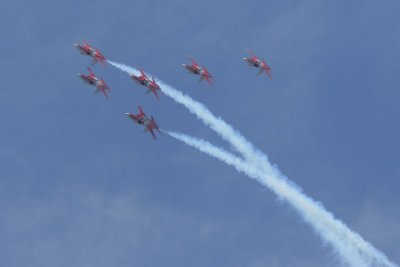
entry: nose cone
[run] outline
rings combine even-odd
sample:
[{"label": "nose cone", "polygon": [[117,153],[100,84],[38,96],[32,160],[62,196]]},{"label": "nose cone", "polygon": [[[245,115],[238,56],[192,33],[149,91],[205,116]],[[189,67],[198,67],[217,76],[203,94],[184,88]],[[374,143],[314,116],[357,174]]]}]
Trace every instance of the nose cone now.
[{"label": "nose cone", "polygon": [[181,64],[182,66],[186,68],[188,66],[185,64]]},{"label": "nose cone", "polygon": [[73,46],[78,47],[80,45],[76,44],[73,44]]},{"label": "nose cone", "polygon": [[126,114],[129,118],[130,113],[125,113],[125,116]]},{"label": "nose cone", "polygon": [[243,58],[244,61],[248,61],[248,59],[247,58]]}]

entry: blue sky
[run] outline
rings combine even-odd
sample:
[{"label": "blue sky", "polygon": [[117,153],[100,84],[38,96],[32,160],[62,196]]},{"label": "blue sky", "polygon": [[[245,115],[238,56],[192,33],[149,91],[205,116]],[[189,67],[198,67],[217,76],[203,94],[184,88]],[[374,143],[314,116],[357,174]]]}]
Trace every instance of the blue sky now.
[{"label": "blue sky", "polygon": [[[2,89],[0,93],[0,115],[3,125],[0,135],[0,170],[2,174],[0,181],[0,266],[223,266],[276,267],[303,266],[339,266],[338,260],[293,210],[277,200],[271,192],[232,169],[164,135],[155,142],[127,119],[124,113],[136,111],[135,103],[141,103],[147,113],[153,114],[162,128],[187,133],[230,148],[210,130],[183,108],[164,96],[158,101],[121,72],[109,66],[92,68],[111,86],[111,99],[107,101],[79,80],[75,74],[85,72],[91,60],[79,54],[72,44],[85,39],[100,49],[108,59],[145,69],[205,104],[216,114],[224,118],[271,158],[288,177],[301,186],[308,195],[321,202],[340,219],[386,254],[393,262],[400,263],[400,211],[398,150],[400,145],[398,72],[400,68],[400,3],[396,1],[251,1],[120,1],[5,1],[0,11]],[[215,86],[210,88],[187,73],[179,64],[188,62],[185,54],[191,54],[215,75]],[[247,55],[246,49],[251,49],[271,65],[274,80],[256,76],[256,70],[248,67],[241,59]]]}]

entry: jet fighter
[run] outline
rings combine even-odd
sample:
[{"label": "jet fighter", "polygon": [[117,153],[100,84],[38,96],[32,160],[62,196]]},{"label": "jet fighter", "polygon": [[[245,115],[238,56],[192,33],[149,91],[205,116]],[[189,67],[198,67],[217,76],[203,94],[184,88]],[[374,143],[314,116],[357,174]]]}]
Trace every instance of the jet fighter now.
[{"label": "jet fighter", "polygon": [[100,62],[104,67],[105,65],[106,59],[101,53],[99,50],[99,49],[91,47],[86,41],[82,41],[84,42],[84,45],[74,44],[75,47],[79,50],[81,54],[86,55],[87,55],[93,58],[92,65],[93,65],[98,62]]},{"label": "jet fighter", "polygon": [[188,56],[192,60],[192,64],[190,65],[182,64],[183,67],[189,72],[196,75],[200,75],[199,83],[203,80],[205,79],[209,84],[210,85],[212,85],[212,81],[211,79],[213,78],[211,74],[208,71],[206,67],[201,68],[192,57]]},{"label": "jet fighter", "polygon": [[249,65],[254,67],[259,68],[259,73],[258,71],[257,76],[261,74],[263,71],[268,75],[270,79],[272,79],[271,70],[272,70],[270,66],[264,61],[266,60],[260,60],[257,56],[256,57],[252,51],[249,51],[252,57],[250,58],[243,58]]},{"label": "jet fighter", "polygon": [[81,74],[77,74],[84,82],[94,86],[97,88],[95,92],[96,93],[100,92],[104,94],[107,99],[108,97],[107,91],[110,90],[110,89],[103,79],[102,78],[100,79],[94,74],[90,68],[88,68],[90,74],[89,75]]},{"label": "jet fighter", "polygon": [[154,132],[155,128],[158,132],[160,132],[159,128],[152,115],[149,119],[147,116],[143,111],[142,107],[139,105],[138,104],[139,113],[137,114],[125,113],[128,117],[134,121],[135,123],[143,125],[145,128],[145,132],[150,132],[153,137],[153,139],[157,139],[155,134]]},{"label": "jet fighter", "polygon": [[158,96],[157,90],[161,90],[159,85],[156,82],[153,76],[151,81],[147,75],[146,75],[142,69],[140,69],[141,75],[139,76],[131,75],[131,78],[135,81],[144,86],[148,87],[148,91],[145,93],[148,94],[151,92],[153,92],[157,98],[158,100],[159,98],[159,94]]}]

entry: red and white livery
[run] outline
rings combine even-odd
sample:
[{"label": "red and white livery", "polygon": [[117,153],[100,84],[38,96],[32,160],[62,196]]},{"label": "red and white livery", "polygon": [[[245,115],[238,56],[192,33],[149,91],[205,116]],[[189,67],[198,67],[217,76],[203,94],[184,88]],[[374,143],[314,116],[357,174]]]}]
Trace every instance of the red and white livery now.
[{"label": "red and white livery", "polygon": [[141,75],[139,76],[131,75],[131,78],[135,81],[142,85],[147,87],[148,89],[149,90],[145,93],[148,94],[151,92],[153,92],[157,98],[158,100],[159,98],[159,94],[158,96],[157,90],[161,90],[159,85],[156,82],[153,76],[151,80],[150,79],[147,75],[146,75],[142,69],[140,69]]},{"label": "red and white livery", "polygon": [[86,55],[87,55],[93,58],[92,65],[93,65],[98,62],[104,66],[105,66],[106,59],[101,53],[99,50],[99,49],[91,47],[86,41],[82,41],[84,42],[84,45],[76,44],[73,45],[79,50],[81,54]]},{"label": "red and white livery", "polygon": [[100,79],[94,74],[90,68],[88,68],[90,74],[88,75],[82,74],[78,74],[78,75],[84,82],[94,86],[97,88],[95,92],[96,93],[100,92],[104,94],[106,98],[109,98],[108,95],[107,91],[111,90],[110,89],[109,87],[102,78]]},{"label": "red and white livery", "polygon": [[249,51],[252,57],[250,58],[243,58],[249,65],[254,67],[259,68],[259,73],[258,71],[257,76],[264,72],[268,75],[270,79],[272,79],[271,70],[272,70],[270,66],[262,59],[262,60],[257,57],[257,55],[256,57],[252,51]]},{"label": "red and white livery", "polygon": [[147,116],[143,111],[141,106],[140,105],[138,106],[139,112],[138,114],[124,113],[131,119],[135,122],[135,123],[143,125],[145,128],[145,132],[150,132],[153,137],[153,139],[157,140],[154,130],[158,130],[156,131],[160,132],[159,128],[152,115],[149,119]]},{"label": "red and white livery", "polygon": [[192,64],[190,65],[182,64],[183,67],[189,72],[193,74],[198,75],[200,76],[199,83],[203,80],[206,80],[210,86],[211,84],[212,86],[212,80],[213,76],[209,72],[206,67],[201,68],[192,57],[188,56],[192,60]]}]

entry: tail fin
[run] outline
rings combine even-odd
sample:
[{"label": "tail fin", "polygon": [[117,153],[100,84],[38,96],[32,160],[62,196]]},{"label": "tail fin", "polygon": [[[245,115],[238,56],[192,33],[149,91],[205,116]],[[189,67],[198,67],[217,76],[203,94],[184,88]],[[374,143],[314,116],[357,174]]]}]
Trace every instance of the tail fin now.
[{"label": "tail fin", "polygon": [[95,75],[89,67],[87,68],[90,74],[90,75],[95,76]]},{"label": "tail fin", "polygon": [[141,74],[143,77],[147,77],[147,76],[141,68],[140,70]]},{"label": "tail fin", "polygon": [[106,90],[110,90],[110,88],[104,80],[105,79],[101,78],[101,81],[104,86]]},{"label": "tail fin", "polygon": [[153,116],[151,116],[151,120],[153,124],[155,129],[157,129],[158,132],[160,132],[159,127],[155,120]]},{"label": "tail fin", "polygon": [[139,112],[140,115],[144,115],[144,113],[142,108],[139,104],[138,106]]},{"label": "tail fin", "polygon": [[157,98],[159,101],[160,99],[160,98],[158,94],[156,89],[154,89],[153,92]]},{"label": "tail fin", "polygon": [[194,58],[190,55],[186,55],[187,57],[191,59],[193,65],[197,65],[197,64]]},{"label": "tail fin", "polygon": [[247,50],[252,57],[252,58],[256,59],[257,57],[253,52],[252,50],[248,49]]}]

